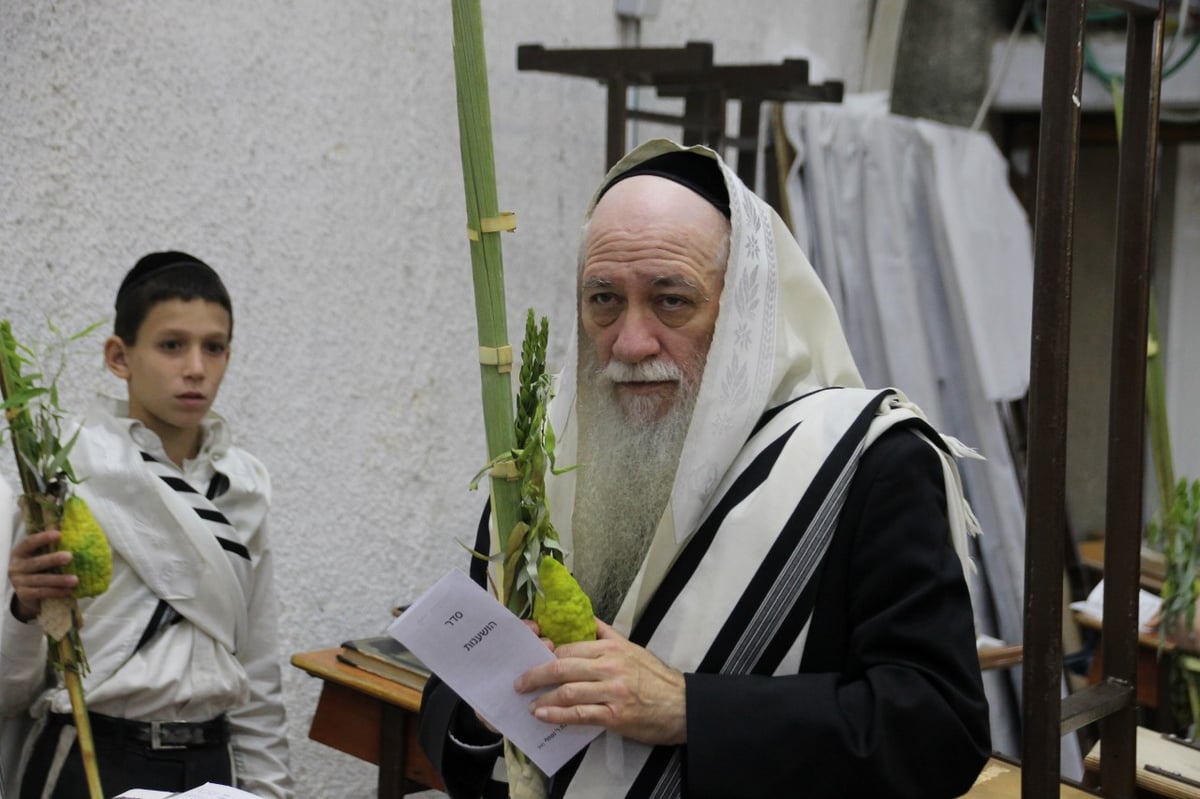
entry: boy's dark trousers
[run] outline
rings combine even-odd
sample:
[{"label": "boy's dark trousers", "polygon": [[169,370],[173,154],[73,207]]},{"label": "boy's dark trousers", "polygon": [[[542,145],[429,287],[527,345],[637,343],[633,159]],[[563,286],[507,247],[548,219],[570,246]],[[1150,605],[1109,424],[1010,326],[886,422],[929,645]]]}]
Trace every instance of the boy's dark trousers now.
[{"label": "boy's dark trousers", "polygon": [[[233,762],[227,722],[224,717],[197,724],[133,722],[93,713],[90,717],[104,796],[111,797],[134,787],[179,792],[207,783],[233,785]],[[65,714],[50,714],[47,723],[38,737],[25,769],[19,799],[41,799],[48,779],[54,781],[50,799],[78,799],[89,796],[72,717]],[[64,760],[58,753],[59,743],[65,733],[73,741]]]}]

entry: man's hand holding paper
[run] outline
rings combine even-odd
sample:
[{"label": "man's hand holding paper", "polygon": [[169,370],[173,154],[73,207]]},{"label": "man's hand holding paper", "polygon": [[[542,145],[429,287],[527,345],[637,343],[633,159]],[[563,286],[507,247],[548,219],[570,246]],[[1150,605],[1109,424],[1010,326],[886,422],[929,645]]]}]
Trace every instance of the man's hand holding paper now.
[{"label": "man's hand holding paper", "polygon": [[522,693],[540,692],[533,703],[535,717],[549,724],[594,724],[647,744],[680,744],[686,742],[685,684],[682,673],[670,668],[648,651],[632,643],[609,625],[598,621],[598,640],[566,644],[555,650],[555,659],[535,666],[516,680],[516,689]]},{"label": "man's hand holding paper", "polygon": [[530,701],[550,689],[529,693],[518,693],[514,686],[521,675],[538,665],[557,662],[555,657],[532,630],[462,572],[454,569],[420,597],[389,627],[389,634],[401,641],[477,711],[479,715],[508,738],[544,772],[551,775],[600,733],[599,727],[544,722],[531,715]]}]

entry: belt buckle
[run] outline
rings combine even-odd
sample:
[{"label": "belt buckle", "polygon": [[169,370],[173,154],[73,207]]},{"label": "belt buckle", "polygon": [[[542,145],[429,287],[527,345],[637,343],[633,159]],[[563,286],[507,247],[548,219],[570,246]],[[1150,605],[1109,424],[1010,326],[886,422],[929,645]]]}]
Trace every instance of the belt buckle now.
[{"label": "belt buckle", "polygon": [[155,721],[150,722],[151,741],[150,742],[152,750],[181,750],[187,748],[186,744],[167,744],[162,742],[162,732],[165,722]]}]

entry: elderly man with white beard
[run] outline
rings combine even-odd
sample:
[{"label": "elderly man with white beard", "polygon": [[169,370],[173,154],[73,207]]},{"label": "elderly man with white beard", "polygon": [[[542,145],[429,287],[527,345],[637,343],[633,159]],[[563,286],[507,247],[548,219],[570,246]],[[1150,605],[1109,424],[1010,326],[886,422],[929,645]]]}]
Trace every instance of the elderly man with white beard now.
[{"label": "elderly man with white beard", "polygon": [[[547,723],[600,725],[606,732],[548,782],[550,797],[954,797],[968,790],[990,753],[989,723],[974,643],[974,625],[965,578],[968,535],[978,528],[961,492],[955,458],[973,454],[954,439],[937,433],[899,391],[864,389],[828,295],[784,224],[709,150],[655,140],[628,154],[601,183],[584,230],[578,270],[577,353],[560,376],[550,414],[559,436],[559,461],[580,467],[547,481],[551,512],[573,570],[592,600],[599,620],[597,640],[559,646],[554,660],[524,673],[515,684],[519,692],[549,689],[531,702],[531,713]],[[424,692],[420,729],[422,743],[454,797],[505,797],[500,738],[436,677]],[[481,552],[494,547],[486,512],[476,542]],[[480,583],[486,577],[480,560],[471,571]]]}]

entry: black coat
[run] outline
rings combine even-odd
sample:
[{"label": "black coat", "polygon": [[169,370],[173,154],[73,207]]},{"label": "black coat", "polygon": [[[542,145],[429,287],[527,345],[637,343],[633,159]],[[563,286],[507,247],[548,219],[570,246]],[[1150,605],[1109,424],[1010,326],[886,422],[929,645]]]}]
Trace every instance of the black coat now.
[{"label": "black coat", "polygon": [[[736,676],[694,673],[686,675],[688,742],[684,748],[685,796],[693,799],[776,796],[940,799],[958,796],[968,790],[990,754],[989,716],[979,669],[970,600],[959,560],[949,541],[942,466],[931,447],[901,427],[882,435],[861,457],[821,573],[799,674],[788,676]],[[452,725],[457,739],[482,745],[494,739],[454,693],[435,679],[426,688],[420,727],[422,743],[454,798],[480,796],[486,786],[497,749],[467,750],[446,738]]]}]

